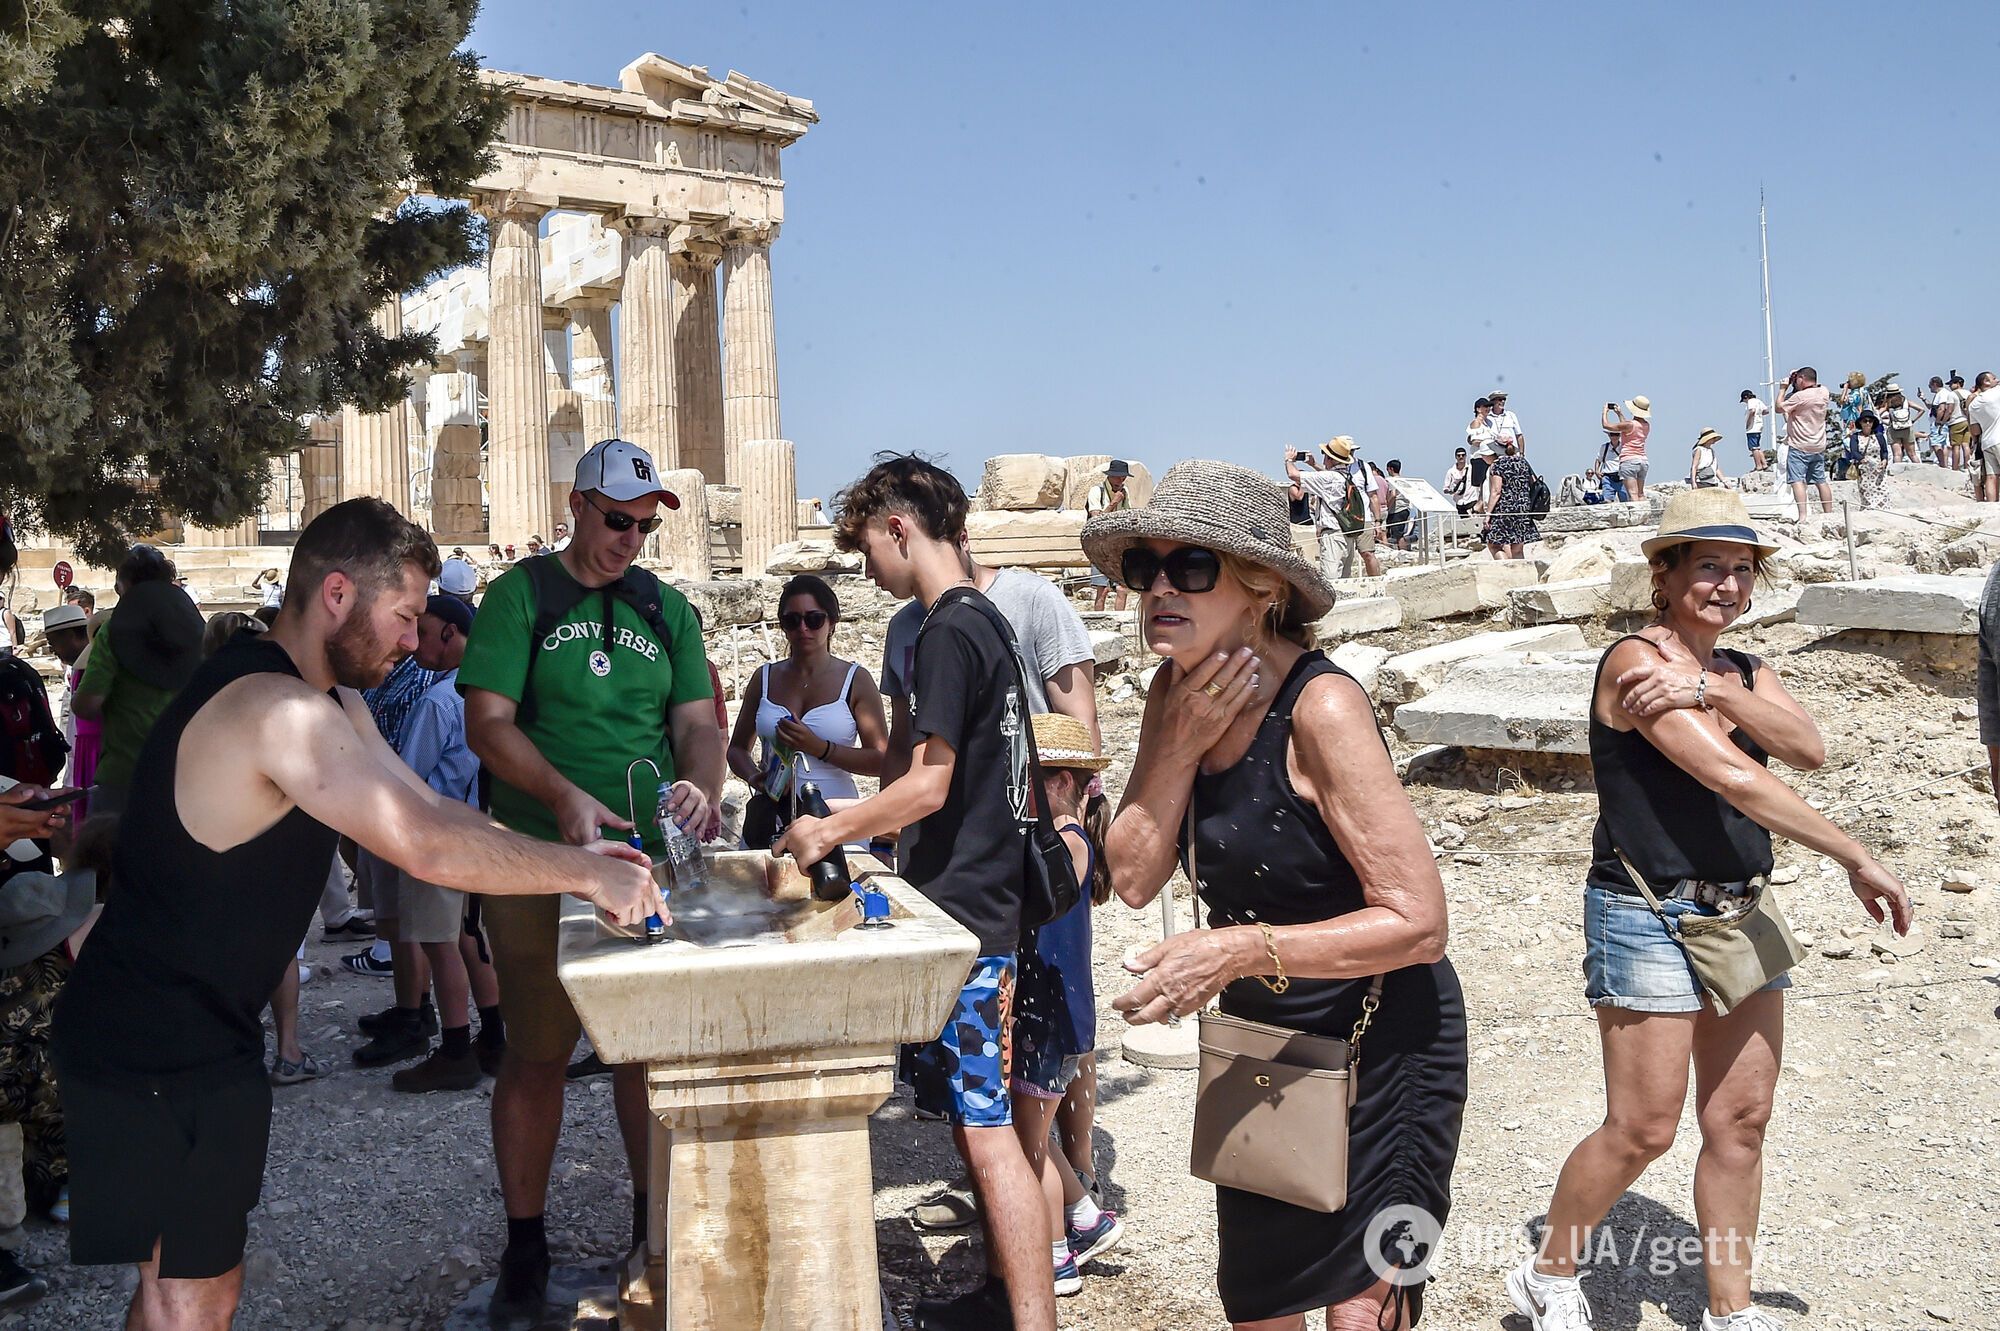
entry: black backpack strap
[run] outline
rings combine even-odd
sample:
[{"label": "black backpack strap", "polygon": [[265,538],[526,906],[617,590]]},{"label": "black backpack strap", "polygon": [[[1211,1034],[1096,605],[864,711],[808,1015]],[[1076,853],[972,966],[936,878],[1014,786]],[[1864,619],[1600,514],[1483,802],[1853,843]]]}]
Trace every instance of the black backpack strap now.
[{"label": "black backpack strap", "polygon": [[671,653],[672,635],[665,621],[662,586],[657,576],[647,570],[633,565],[611,589],[615,595],[636,610],[665,653]]},{"label": "black backpack strap", "polygon": [[973,588],[952,588],[940,597],[940,602],[962,603],[982,614],[1001,638],[1012,662],[1021,694],[1029,759],[1028,781],[1035,805],[1035,823],[1053,835],[1054,830],[1043,781],[1040,776],[1040,761],[1032,724],[1032,694],[1027,682],[1021,651],[1011,625],[988,598]]},{"label": "black backpack strap", "polygon": [[[558,557],[552,552],[519,561],[529,580],[534,614],[531,631],[527,676],[523,680],[523,696],[517,708],[517,722],[527,720],[533,713],[529,684],[539,652],[538,647],[592,590],[583,587],[559,565]],[[666,654],[671,652],[673,639],[664,617],[662,586],[655,574],[634,565],[617,581],[601,589],[605,650],[609,653],[615,600],[633,607]]]}]

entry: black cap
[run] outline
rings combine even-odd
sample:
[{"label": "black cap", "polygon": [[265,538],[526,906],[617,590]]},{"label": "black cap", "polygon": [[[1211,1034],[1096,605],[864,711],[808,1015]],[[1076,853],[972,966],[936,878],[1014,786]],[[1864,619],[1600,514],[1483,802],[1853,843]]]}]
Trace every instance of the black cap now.
[{"label": "black cap", "polygon": [[474,617],[474,608],[465,600],[449,594],[440,593],[428,596],[424,613],[438,618],[454,626],[462,633],[470,632]]},{"label": "black cap", "polygon": [[1131,473],[1128,464],[1122,460],[1112,460],[1108,465],[1106,474],[1108,478],[1118,478],[1129,477]]}]

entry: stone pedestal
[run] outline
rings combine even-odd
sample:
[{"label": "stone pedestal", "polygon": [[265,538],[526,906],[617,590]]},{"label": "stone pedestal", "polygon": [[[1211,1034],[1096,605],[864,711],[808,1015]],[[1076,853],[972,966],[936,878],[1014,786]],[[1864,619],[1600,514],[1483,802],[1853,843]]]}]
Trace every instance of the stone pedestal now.
[{"label": "stone pedestal", "polygon": [[524,542],[529,534],[550,531],[547,378],[545,364],[538,230],[542,207],[509,203],[493,204],[489,261],[488,426],[489,539],[502,544]]},{"label": "stone pedestal", "polygon": [[673,284],[670,269],[669,240],[670,224],[661,219],[625,219],[625,266],[618,324],[620,437],[647,449],[660,471],[672,470],[680,466],[676,414],[677,391],[674,356]]},{"label": "stone pedestal", "polygon": [[724,252],[725,282],[723,301],[724,379],[724,447],[733,459],[748,441],[780,438],[782,431],[779,408],[776,347],[771,285],[770,246],[776,235],[775,226],[733,231],[727,234]]},{"label": "stone pedestal", "polygon": [[712,575],[709,542],[709,515],[706,490],[701,472],[690,467],[663,472],[660,478],[662,486],[679,498],[682,507],[676,510],[661,506],[662,527],[654,538],[656,557],[667,561],[677,576],[697,581],[708,581]]},{"label": "stone pedestal", "polygon": [[[343,408],[339,444],[339,474],[342,499],[373,495],[383,498],[405,515],[410,513],[409,416],[406,402],[398,401],[385,412],[364,414],[351,407]],[[403,331],[400,299],[392,298],[381,305],[372,317],[373,324],[386,337],[399,337]]]},{"label": "stone pedestal", "polygon": [[702,470],[710,482],[723,483],[734,479],[735,471],[725,446],[723,420],[724,410],[716,276],[722,248],[710,242],[690,241],[672,256],[675,301],[674,320],[674,353],[677,378],[678,432],[681,466]]},{"label": "stone pedestal", "polygon": [[794,444],[783,439],[752,439],[741,445],[743,564],[746,576],[762,575],[775,549],[796,539],[797,498]]}]

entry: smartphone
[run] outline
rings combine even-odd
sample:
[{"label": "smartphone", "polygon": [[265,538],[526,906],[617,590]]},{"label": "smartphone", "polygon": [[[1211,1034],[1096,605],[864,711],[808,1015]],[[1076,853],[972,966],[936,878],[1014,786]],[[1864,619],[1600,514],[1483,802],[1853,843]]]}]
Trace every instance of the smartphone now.
[{"label": "smartphone", "polygon": [[69,805],[86,797],[91,791],[87,788],[80,788],[64,792],[53,792],[44,799],[28,801],[12,806],[16,808],[32,811],[45,811]]}]

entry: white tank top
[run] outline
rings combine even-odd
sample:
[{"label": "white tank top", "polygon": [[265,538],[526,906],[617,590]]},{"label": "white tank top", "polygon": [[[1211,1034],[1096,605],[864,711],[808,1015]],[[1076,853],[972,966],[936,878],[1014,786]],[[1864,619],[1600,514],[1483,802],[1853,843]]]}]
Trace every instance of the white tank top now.
[{"label": "white tank top", "polygon": [[[808,710],[799,720],[812,734],[837,747],[858,747],[858,726],[850,701],[851,688],[859,666],[851,663],[837,699]],[[859,792],[854,775],[810,754],[800,755],[796,779],[813,782],[828,800],[858,798]],[[769,665],[760,668],[760,699],[756,716],[756,730],[763,743],[763,768],[768,774],[777,763],[775,734],[779,722],[793,716],[788,708],[771,700],[769,692]]]}]

